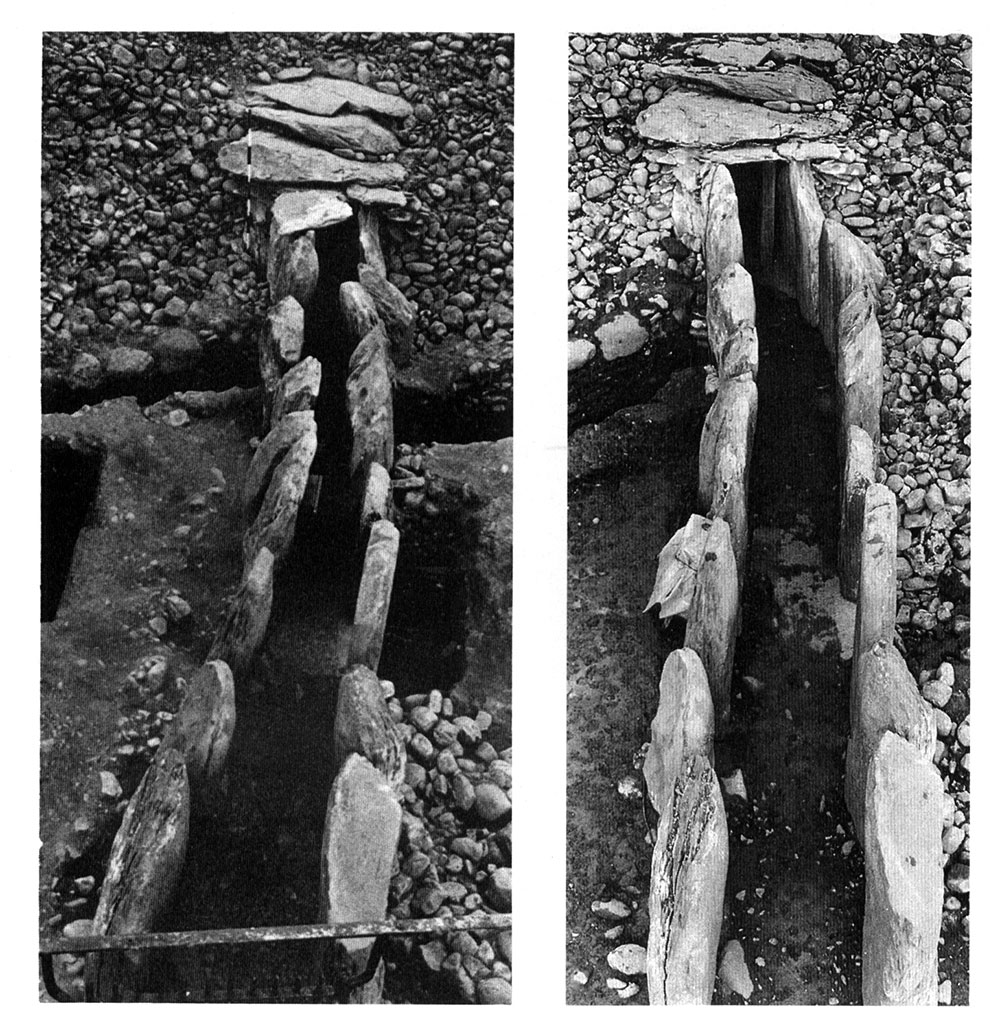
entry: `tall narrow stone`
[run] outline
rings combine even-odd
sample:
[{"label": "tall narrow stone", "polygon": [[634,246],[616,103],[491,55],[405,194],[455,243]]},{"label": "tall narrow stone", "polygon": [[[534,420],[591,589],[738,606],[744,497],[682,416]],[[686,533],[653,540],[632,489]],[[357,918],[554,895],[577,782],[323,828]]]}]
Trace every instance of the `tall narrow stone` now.
[{"label": "tall narrow stone", "polygon": [[802,316],[809,325],[818,326],[820,321],[819,306],[819,255],[824,216],[817,194],[809,161],[792,161],[782,164],[778,174],[778,190],[783,200],[784,208],[790,215],[796,245],[793,255],[796,271],[796,295]]},{"label": "tall narrow stone", "polygon": [[859,656],[871,648],[876,641],[894,641],[897,598],[896,562],[897,508],[895,496],[884,484],[872,484],[865,492],[864,526],[862,531],[858,594],[855,623],[854,656]]},{"label": "tall narrow stone", "polygon": [[391,346],[389,353],[394,363],[400,366],[407,365],[411,357],[415,333],[416,305],[410,301],[372,265],[362,262],[359,266],[359,281],[371,297],[385,326]]},{"label": "tall narrow stone", "polygon": [[312,411],[304,410],[286,413],[273,427],[258,446],[250,462],[243,485],[243,505],[249,519],[255,517],[276,470],[291,448],[301,439],[308,434],[316,435],[315,417]]},{"label": "tall narrow stone", "polygon": [[367,541],[372,525],[379,521],[391,519],[392,507],[392,492],[390,476],[386,468],[376,461],[369,465],[361,507],[359,533],[359,541]]},{"label": "tall narrow stone", "polygon": [[351,475],[363,483],[370,465],[376,461],[388,469],[393,465],[394,446],[392,392],[388,369],[388,341],[381,323],[373,328],[358,345],[351,356],[346,387],[348,414],[352,431]]},{"label": "tall narrow stone", "polygon": [[273,578],[274,556],[267,547],[262,547],[246,570],[243,582],[233,599],[209,651],[208,660],[221,659],[230,666],[236,678],[242,677],[250,668],[264,640],[269,622],[273,598]]},{"label": "tall narrow stone", "polygon": [[358,664],[349,668],[339,681],[334,729],[334,772],[339,771],[350,755],[355,753],[369,760],[386,778],[393,789],[397,790],[402,783],[406,760],[406,750],[396,726],[389,713],[381,683],[371,668]]},{"label": "tall narrow stone", "polygon": [[836,363],[840,309],[845,299],[855,290],[868,284],[876,293],[885,281],[884,266],[871,249],[852,234],[846,226],[825,218],[820,237],[819,260],[819,324],[822,337],[832,360]]},{"label": "tall narrow stone", "polygon": [[292,235],[279,235],[276,230],[276,223],[272,223],[268,252],[267,277],[272,300],[277,301],[287,296],[293,296],[303,307],[308,304],[316,290],[319,274],[319,261],[315,246],[314,230]]},{"label": "tall narrow stone", "polygon": [[758,340],[755,325],[756,310],[752,276],[739,264],[730,264],[716,276],[707,294],[707,322],[710,344],[717,366],[720,379],[732,379],[745,374],[755,379],[758,368]]},{"label": "tall narrow stone", "polygon": [[365,556],[360,586],[356,603],[349,661],[362,664],[377,672],[388,614],[399,545],[399,531],[390,521],[380,520],[372,525]]},{"label": "tall narrow stone", "polygon": [[846,453],[843,469],[840,500],[840,528],[838,562],[840,587],[842,596],[849,601],[857,601],[858,594],[865,516],[865,501],[867,490],[876,480],[876,457],[874,440],[858,426],[848,426]]},{"label": "tall narrow stone", "polygon": [[387,271],[381,245],[380,221],[377,211],[368,205],[360,205],[358,211],[359,241],[364,262],[377,272],[380,276],[385,277]]},{"label": "tall narrow stone", "polygon": [[883,392],[883,358],[882,337],[877,318],[877,300],[869,283],[852,291],[842,303],[838,320],[838,339],[836,369],[838,398],[840,413],[840,429],[838,447],[843,460],[849,426],[860,426],[874,441],[880,438],[880,416]]},{"label": "tall narrow stone", "polygon": [[321,383],[321,363],[314,357],[310,356],[298,363],[286,372],[276,391],[271,414],[272,427],[278,425],[285,415],[293,412],[313,410],[319,395]]},{"label": "tall narrow stone", "polygon": [[737,196],[731,174],[725,165],[718,164],[713,172],[708,194],[705,234],[704,257],[707,277],[710,286],[716,276],[731,264],[744,264],[743,238],[740,223]]},{"label": "tall narrow stone", "polygon": [[380,318],[374,301],[369,293],[358,282],[346,281],[340,284],[339,293],[340,310],[347,327],[349,350],[352,351],[379,322]]}]

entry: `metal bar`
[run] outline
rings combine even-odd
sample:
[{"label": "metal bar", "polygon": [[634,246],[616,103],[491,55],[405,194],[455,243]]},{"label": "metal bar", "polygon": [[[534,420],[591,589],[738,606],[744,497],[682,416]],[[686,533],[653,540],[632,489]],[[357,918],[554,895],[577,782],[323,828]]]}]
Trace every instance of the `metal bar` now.
[{"label": "metal bar", "polygon": [[168,948],[362,938],[376,936],[398,936],[469,931],[503,930],[512,927],[512,915],[479,913],[462,917],[430,918],[343,923],[334,925],[318,924],[256,928],[148,933],[117,936],[87,936],[75,938],[46,938],[39,941],[38,951],[40,955],[63,953],[81,954],[112,950]]}]

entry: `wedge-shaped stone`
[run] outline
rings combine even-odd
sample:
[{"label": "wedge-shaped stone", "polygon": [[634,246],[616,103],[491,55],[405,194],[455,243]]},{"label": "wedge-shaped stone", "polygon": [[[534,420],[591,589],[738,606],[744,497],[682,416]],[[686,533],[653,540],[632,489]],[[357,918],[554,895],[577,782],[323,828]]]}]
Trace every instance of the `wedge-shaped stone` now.
[{"label": "wedge-shaped stone", "polygon": [[722,74],[715,71],[692,67],[648,64],[643,66],[643,77],[648,80],[662,78],[684,81],[702,88],[708,88],[720,93],[761,103],[778,101],[807,103],[818,105],[835,98],[835,91],[826,81],[796,65],[789,65],[776,70],[755,69],[751,71],[734,69]]},{"label": "wedge-shaped stone", "polygon": [[882,337],[877,318],[877,300],[870,284],[865,284],[850,293],[841,306],[838,321],[838,340],[836,370],[841,429],[838,444],[842,459],[849,426],[859,426],[875,441],[880,435],[880,416],[883,392],[883,360]]},{"label": "wedge-shaped stone", "polygon": [[903,1005],[937,1006],[938,999],[938,946],[943,898],[940,831],[943,818],[943,788],[936,768],[909,743],[888,731],[880,739],[873,754],[866,785],[865,880],[866,893],[863,930],[862,969],[862,1000],[866,1006]]},{"label": "wedge-shaped stone", "polygon": [[855,625],[854,656],[860,656],[878,641],[893,642],[897,607],[896,556],[897,510],[895,495],[884,484],[873,484],[866,489]]},{"label": "wedge-shaped stone", "polygon": [[268,309],[261,345],[267,352],[261,357],[262,365],[266,362],[268,369],[277,373],[281,366],[293,365],[301,359],[304,336],[304,310],[297,299],[287,294]]},{"label": "wedge-shaped stone", "polygon": [[739,621],[739,586],[736,560],[733,551],[729,524],[718,516],[712,522],[708,535],[702,564],[697,574],[684,643],[685,648],[694,650],[702,661],[712,695],[717,729],[729,720],[733,660]]},{"label": "wedge-shaped stone", "polygon": [[330,150],[346,149],[378,156],[397,152],[401,148],[394,134],[362,114],[337,115],[332,117],[278,108],[256,107],[250,108],[253,119],[276,131],[288,133]]},{"label": "wedge-shaped stone", "polygon": [[378,310],[371,296],[360,283],[349,281],[341,282],[339,293],[340,309],[347,327],[349,344],[352,351],[380,322]]},{"label": "wedge-shaped stone", "polygon": [[249,563],[262,547],[266,547],[274,554],[276,564],[283,561],[293,542],[297,517],[308,481],[310,468],[316,451],[317,439],[315,430],[309,430],[297,440],[275,470],[256,518],[244,537],[243,547],[244,563]]},{"label": "wedge-shaped stone", "polygon": [[314,114],[332,116],[346,106],[357,112],[367,112],[403,119],[412,113],[412,106],[403,98],[348,80],[316,77],[300,83],[284,83],[252,87],[253,91],[287,107]]},{"label": "wedge-shaped stone", "polygon": [[372,525],[367,545],[354,617],[349,662],[363,664],[373,670],[378,669],[388,614],[399,546],[399,531],[389,520],[380,520]]},{"label": "wedge-shaped stone", "polygon": [[[394,162],[361,162],[340,157],[305,143],[285,139],[267,131],[255,131],[253,135],[251,181],[309,185],[332,185],[356,183],[370,187],[393,187],[405,179],[405,168]],[[248,171],[247,140],[243,139],[225,145],[220,151],[218,158],[221,169],[246,180]]]},{"label": "wedge-shaped stone", "polygon": [[897,648],[885,642],[876,642],[872,648],[854,658],[854,682],[851,697],[851,729],[845,762],[845,798],[860,840],[866,844],[866,785],[873,756],[884,733],[890,731],[909,743],[924,762],[931,764],[936,737],[936,730],[929,704],[920,697],[916,684]]},{"label": "wedge-shaped stone", "polygon": [[706,273],[709,284],[728,267],[733,264],[743,264],[744,258],[743,241],[737,197],[731,174],[724,165],[717,165],[712,174],[707,199],[704,250]]},{"label": "wedge-shaped stone", "polygon": [[855,290],[869,285],[876,293],[885,281],[884,266],[871,249],[841,224],[826,218],[820,237],[819,264],[819,325],[824,342],[834,364],[837,356],[839,314],[844,300]]},{"label": "wedge-shaped stone", "polygon": [[277,426],[285,415],[293,412],[313,410],[319,395],[322,375],[321,364],[315,357],[310,356],[298,363],[286,372],[279,385],[275,395],[271,417],[273,426]]},{"label": "wedge-shaped stone", "polygon": [[351,754],[357,754],[370,761],[377,770],[383,774],[395,792],[402,784],[406,762],[406,750],[396,726],[389,712],[381,684],[374,671],[363,665],[354,665],[339,679],[334,730],[334,771],[339,772]]},{"label": "wedge-shaped stone", "polygon": [[779,203],[785,214],[785,223],[794,241],[789,258],[795,265],[795,288],[801,314],[810,325],[819,326],[819,261],[820,239],[825,218],[816,193],[815,184],[809,164],[803,161],[792,161],[779,166],[777,184]]},{"label": "wedge-shaped stone", "polygon": [[721,379],[731,379],[746,373],[756,379],[758,367],[758,339],[755,325],[756,309],[752,277],[741,264],[731,264],[717,274],[707,294],[707,320],[709,340]]},{"label": "wedge-shaped stone", "polygon": [[274,557],[268,548],[262,548],[245,571],[243,581],[233,599],[208,655],[209,660],[221,660],[228,664],[236,678],[242,677],[250,668],[264,640],[269,622],[273,598],[273,577]]},{"label": "wedge-shaped stone", "polygon": [[351,355],[346,389],[349,421],[352,429],[351,476],[364,482],[369,464],[377,462],[388,469],[393,465],[394,442],[392,392],[388,369],[388,341],[381,322],[367,334]]},{"label": "wedge-shaped stone", "polygon": [[243,496],[244,508],[249,518],[253,518],[259,510],[260,503],[271,481],[277,467],[294,445],[310,432],[315,438],[316,430],[315,417],[311,411],[300,411],[288,414],[277,423],[259,445],[249,465],[244,484]]},{"label": "wedge-shaped stone", "polygon": [[711,694],[703,665],[697,653],[687,647],[671,652],[664,665],[659,684],[659,705],[651,727],[651,744],[645,758],[643,771],[650,799],[657,811],[662,814],[670,803],[676,781],[692,757],[702,755],[713,764],[714,712]]},{"label": "wedge-shaped stone", "polygon": [[864,530],[866,491],[876,480],[876,458],[874,440],[858,426],[847,426],[847,441],[840,495],[840,530],[838,556],[839,579],[842,597],[850,601],[857,601]]},{"label": "wedge-shaped stone", "polygon": [[384,323],[390,343],[390,356],[397,365],[406,366],[411,357],[415,332],[416,304],[410,301],[372,265],[362,262],[359,266],[359,281],[373,300],[380,317]]},{"label": "wedge-shaped stone", "polygon": [[353,209],[342,192],[331,190],[294,190],[281,193],[275,200],[271,210],[273,222],[277,234],[285,236],[329,227],[348,220],[353,216]]},{"label": "wedge-shaped stone", "polygon": [[222,776],[236,725],[236,704],[234,679],[230,668],[226,662],[216,659],[204,663],[188,683],[181,705],[164,737],[163,747],[176,750],[183,756],[192,792],[203,797]]},{"label": "wedge-shaped stone", "polygon": [[692,515],[685,526],[677,531],[659,553],[655,583],[644,613],[658,605],[660,618],[666,623],[674,616],[687,615],[693,595],[696,576],[703,560],[711,520],[698,515]]},{"label": "wedge-shaped stone", "polygon": [[648,139],[699,148],[724,146],[751,141],[782,140],[788,138],[821,139],[850,129],[850,120],[838,112],[819,114],[780,113],[745,101],[679,88],[668,93],[659,101],[640,112],[635,126],[639,135]]},{"label": "wedge-shaped stone", "polygon": [[[321,897],[326,921],[331,924],[385,920],[389,887],[399,839],[402,812],[387,779],[364,757],[351,753],[336,775],[329,798],[322,847],[322,874]],[[340,940],[355,973],[364,970],[374,940],[370,938]]]},{"label": "wedge-shaped stone", "polygon": [[660,819],[652,862],[649,903],[650,928],[647,949],[647,980],[650,1005],[710,1004],[713,994],[728,861],[727,823],[719,785],[709,759],[701,755],[690,758],[677,780]]}]

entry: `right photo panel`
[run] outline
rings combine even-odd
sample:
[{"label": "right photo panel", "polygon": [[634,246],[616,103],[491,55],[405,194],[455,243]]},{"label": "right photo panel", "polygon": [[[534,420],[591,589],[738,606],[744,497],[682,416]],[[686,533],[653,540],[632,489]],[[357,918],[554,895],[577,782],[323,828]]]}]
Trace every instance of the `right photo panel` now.
[{"label": "right photo panel", "polygon": [[962,1005],[969,1004],[971,426],[971,39],[968,35],[716,34],[570,34],[568,43],[568,337],[567,1002],[571,1004]]}]

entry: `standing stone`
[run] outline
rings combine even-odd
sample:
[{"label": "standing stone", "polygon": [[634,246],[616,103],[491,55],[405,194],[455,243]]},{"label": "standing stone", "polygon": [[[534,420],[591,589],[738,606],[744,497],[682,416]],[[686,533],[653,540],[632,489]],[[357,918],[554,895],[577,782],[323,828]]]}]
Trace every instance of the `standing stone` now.
[{"label": "standing stone", "polygon": [[906,740],[924,761],[931,763],[936,739],[936,726],[930,706],[920,696],[915,682],[898,650],[887,642],[877,642],[869,651],[855,655],[851,699],[851,729],[845,761],[845,799],[852,816],[859,839],[864,846],[867,825],[865,820],[866,786],[873,755],[884,733],[890,731]]},{"label": "standing stone", "polygon": [[285,415],[293,412],[313,410],[319,395],[321,383],[321,364],[316,358],[310,356],[292,367],[284,376],[280,382],[274,398],[271,416],[272,427],[278,425]]},{"label": "standing stone", "polygon": [[410,301],[372,265],[364,262],[358,265],[359,280],[374,302],[377,311],[384,324],[391,346],[389,354],[397,365],[404,366],[410,362],[415,332],[416,304]]},{"label": "standing stone", "polygon": [[783,209],[788,215],[795,241],[795,246],[792,257],[796,267],[796,295],[801,313],[808,325],[819,326],[819,255],[824,216],[817,194],[811,168],[807,161],[783,162],[778,173],[778,191]]},{"label": "standing stone", "polygon": [[359,541],[367,541],[372,525],[381,520],[390,520],[392,511],[392,497],[391,480],[388,472],[382,464],[374,461],[369,467],[361,507]]},{"label": "standing stone", "polygon": [[316,290],[319,274],[319,261],[315,246],[314,230],[287,236],[276,233],[276,224],[272,223],[268,254],[267,275],[271,298],[276,301],[288,296],[294,297],[302,306],[306,306]]},{"label": "standing stone", "polygon": [[[269,354],[284,366],[293,365],[301,360],[304,336],[304,310],[298,300],[291,295],[287,295],[270,307],[267,313],[262,347],[267,347]],[[268,367],[272,364],[268,358]]]},{"label": "standing stone", "polygon": [[840,309],[838,321],[838,339],[836,369],[841,428],[838,443],[840,454],[843,460],[849,426],[859,426],[874,440],[880,439],[880,415],[883,391],[882,338],[877,318],[877,300],[869,283],[852,291],[845,299]]},{"label": "standing stone", "polygon": [[399,544],[399,531],[390,521],[380,520],[372,525],[366,552],[360,587],[356,603],[349,661],[353,663],[361,663],[377,672],[388,614]]},{"label": "standing stone", "polygon": [[744,264],[744,253],[742,232],[740,224],[737,195],[731,174],[725,165],[719,164],[712,175],[708,193],[704,247],[704,256],[707,280],[709,284],[731,264]]},{"label": "standing stone", "polygon": [[316,435],[316,421],[312,411],[304,410],[288,413],[277,422],[256,449],[250,463],[245,477],[243,489],[243,505],[248,518],[254,517],[280,463],[296,443],[308,434]]},{"label": "standing stone", "polygon": [[406,752],[396,725],[391,718],[379,679],[371,669],[363,665],[354,665],[339,679],[333,749],[334,771],[338,773],[352,752],[362,756],[384,775],[395,792],[401,786],[405,772]]},{"label": "standing stone", "polygon": [[745,374],[755,379],[758,368],[758,340],[755,325],[756,308],[752,278],[743,266],[732,263],[718,274],[708,291],[707,302],[707,322],[710,344],[717,366],[720,379],[732,379]]},{"label": "standing stone", "polygon": [[647,950],[647,978],[650,1004],[710,1004],[713,994],[728,861],[728,835],[724,807],[716,775],[706,756],[694,756],[687,762],[660,820],[652,862],[649,904],[650,929]]},{"label": "standing stone", "polygon": [[880,289],[885,279],[884,267],[872,250],[857,238],[842,224],[826,219],[823,224],[820,239],[818,276],[819,280],[819,325],[822,337],[832,360],[836,365],[837,355],[839,314],[844,300],[855,290],[869,285],[874,292]]},{"label": "standing stone", "polygon": [[703,754],[713,764],[714,712],[711,694],[703,665],[697,653],[687,647],[671,652],[664,665],[659,684],[659,705],[652,724],[652,740],[644,762],[643,771],[650,799],[659,814],[667,808],[677,779],[692,757]]},{"label": "standing stone", "polygon": [[855,622],[854,656],[859,657],[879,640],[891,643],[894,639],[897,598],[896,561],[897,515],[896,498],[884,484],[872,484],[865,492],[864,526],[862,531],[858,594]]},{"label": "standing stone", "polygon": [[308,481],[310,468],[316,451],[317,441],[315,431],[308,431],[291,448],[276,469],[254,522],[244,536],[243,548],[244,562],[249,563],[261,547],[266,547],[274,554],[276,564],[282,562],[291,548],[298,514]]},{"label": "standing stone", "polygon": [[382,277],[386,277],[386,267],[380,240],[380,222],[376,209],[363,204],[358,211],[359,240],[363,262],[369,266]]},{"label": "standing stone", "polygon": [[940,833],[944,806],[942,784],[936,769],[910,743],[889,731],[877,742],[866,784],[865,882],[866,892],[863,930],[862,975],[862,999],[866,1006],[905,1005],[937,1006],[938,999],[938,946],[943,898]]},{"label": "standing stone", "polygon": [[236,678],[241,678],[250,668],[263,642],[269,622],[273,598],[273,576],[274,556],[265,546],[258,553],[246,571],[243,582],[230,605],[225,618],[214,640],[207,660],[221,660],[228,664]]},{"label": "standing stone", "polygon": [[[322,847],[321,895],[324,918],[329,924],[385,920],[390,881],[397,852],[402,813],[388,780],[364,757],[351,753],[335,777],[329,798]],[[366,969],[373,941],[370,937],[338,940],[336,951],[347,975],[358,975]]]},{"label": "standing stone", "polygon": [[359,478],[362,484],[367,478],[367,468],[376,461],[388,469],[393,465],[394,447],[392,392],[388,369],[388,341],[383,327],[379,323],[362,340],[351,355],[346,386],[348,414],[353,435],[350,467],[352,478]]},{"label": "standing stone", "polygon": [[723,518],[714,518],[706,543],[703,561],[698,572],[683,647],[693,649],[702,661],[712,696],[717,730],[725,725],[729,718],[733,659],[739,619],[739,593],[736,561],[732,549],[729,525]]},{"label": "standing stone", "polygon": [[874,439],[858,426],[848,426],[846,452],[841,486],[840,527],[838,562],[841,595],[849,601],[857,601],[865,517],[865,501],[867,489],[876,481],[876,459]]},{"label": "standing stone", "polygon": [[347,327],[348,345],[351,352],[379,322],[380,318],[375,303],[370,294],[358,282],[346,281],[341,283],[339,290],[340,309]]}]

